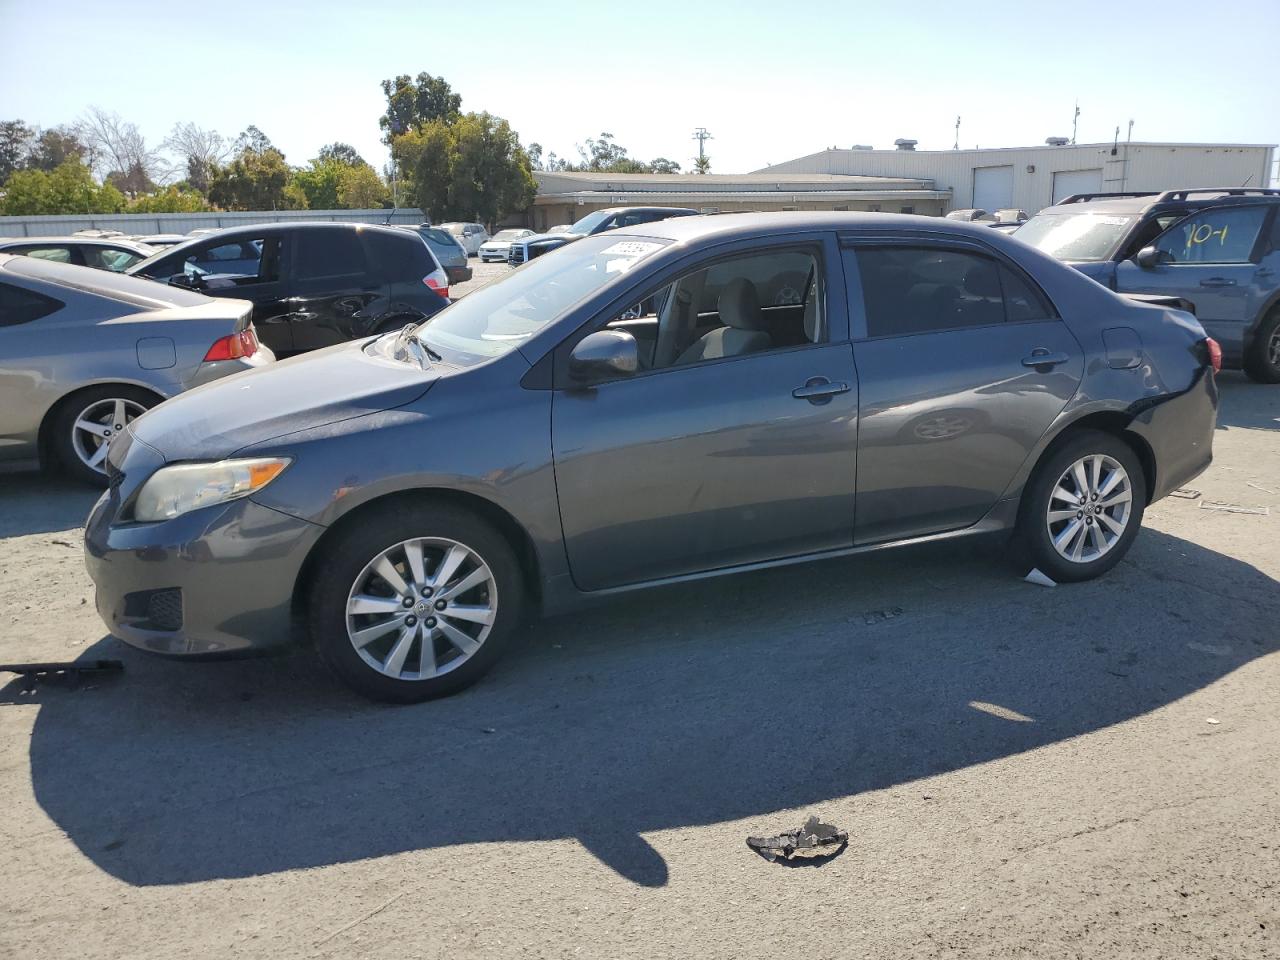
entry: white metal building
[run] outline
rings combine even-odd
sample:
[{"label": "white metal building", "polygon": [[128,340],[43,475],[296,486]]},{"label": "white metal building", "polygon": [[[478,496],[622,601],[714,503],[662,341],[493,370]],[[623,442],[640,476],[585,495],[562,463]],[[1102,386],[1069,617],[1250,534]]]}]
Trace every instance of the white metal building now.
[{"label": "white metal building", "polygon": [[1124,142],[942,151],[852,149],[831,149],[767,167],[756,174],[837,174],[866,176],[923,178],[933,181],[937,189],[952,191],[950,209],[979,208],[991,211],[1003,208],[1019,208],[1031,214],[1073,193],[1133,190],[1158,190],[1195,187],[1268,186],[1275,145]]}]

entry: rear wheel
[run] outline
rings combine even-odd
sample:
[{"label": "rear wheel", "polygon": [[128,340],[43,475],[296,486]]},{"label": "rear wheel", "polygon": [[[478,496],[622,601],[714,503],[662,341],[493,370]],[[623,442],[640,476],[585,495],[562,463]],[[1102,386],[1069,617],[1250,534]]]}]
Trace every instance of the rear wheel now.
[{"label": "rear wheel", "polygon": [[64,401],[52,425],[52,449],[65,472],[76,479],[98,486],[107,486],[106,459],[112,440],[121,434],[130,423],[160,401],[159,397],[138,388],[106,385],[82,391]]},{"label": "rear wheel", "polygon": [[344,531],[326,548],[310,590],[310,629],[320,655],[341,680],[361,694],[374,699],[402,703],[417,702],[457,692],[478,680],[497,660],[509,644],[523,607],[523,580],[513,551],[503,536],[471,512],[446,505],[412,504],[379,510]]},{"label": "rear wheel", "polygon": [[1255,381],[1266,383],[1280,383],[1280,310],[1273,310],[1263,321],[1255,336],[1253,344],[1243,364],[1246,374]]},{"label": "rear wheel", "polygon": [[1038,467],[1024,494],[1017,535],[1025,559],[1057,582],[1085,581],[1106,572],[1123,558],[1140,528],[1146,497],[1146,483],[1140,460],[1126,443],[1111,434],[1090,430],[1072,436]]}]

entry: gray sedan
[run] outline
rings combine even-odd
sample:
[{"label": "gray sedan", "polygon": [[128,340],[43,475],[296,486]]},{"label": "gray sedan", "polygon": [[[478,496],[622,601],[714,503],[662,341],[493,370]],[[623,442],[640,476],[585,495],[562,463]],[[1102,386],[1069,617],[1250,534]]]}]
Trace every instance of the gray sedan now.
[{"label": "gray sedan", "polygon": [[0,254],[0,460],[40,459],[90,483],[106,484],[105,461],[111,444],[135,418],[164,399],[227,374],[261,367],[275,360],[269,349],[259,346],[249,318],[252,305],[245,301],[209,298],[187,290],[34,258]]},{"label": "gray sedan", "polygon": [[107,458],[114,484],[88,520],[85,548],[101,615],[114,635],[148,650],[189,656],[243,652],[287,642],[297,613],[322,657],[349,685],[371,697],[404,702],[447,694],[476,681],[509,646],[527,609],[558,612],[619,591],[984,532],[1010,538],[1021,560],[1059,582],[1088,580],[1115,566],[1138,535],[1144,510],[1211,463],[1220,351],[1189,313],[1125,300],[1037,250],[981,225],[911,216],[795,213],[676,218],[581,239],[462,299],[420,326],[339,346],[171,401],[133,425]]}]

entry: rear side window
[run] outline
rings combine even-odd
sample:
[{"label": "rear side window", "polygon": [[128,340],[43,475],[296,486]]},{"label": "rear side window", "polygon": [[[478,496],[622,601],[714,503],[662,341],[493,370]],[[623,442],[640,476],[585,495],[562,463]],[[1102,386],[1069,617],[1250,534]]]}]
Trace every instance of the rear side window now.
[{"label": "rear side window", "polygon": [[9,247],[6,252],[21,254],[39,259],[43,259],[61,263],[71,263],[75,262],[69,247],[63,246],[45,246],[29,245],[31,246]]},{"label": "rear side window", "polygon": [[0,283],[0,327],[13,326],[38,320],[63,308],[65,304],[61,301],[8,284]]},{"label": "rear side window", "polygon": [[324,230],[304,229],[297,232],[295,244],[295,276],[302,280],[362,274],[366,269],[364,254],[356,230]]},{"label": "rear side window", "polygon": [[1163,263],[1248,263],[1267,214],[1266,207],[1229,207],[1205,210],[1184,219],[1160,237],[1155,243]]},{"label": "rear side window", "polygon": [[845,253],[847,267],[854,258],[862,284],[869,337],[886,337],[1048,318],[1056,314],[1038,291],[1018,273],[994,259],[974,252],[933,247],[886,246],[861,248]]},{"label": "rear side window", "polygon": [[390,281],[409,281],[420,282],[438,267],[435,259],[426,243],[420,237],[408,232],[394,234],[375,230],[365,232],[362,236],[370,265],[382,277]]}]

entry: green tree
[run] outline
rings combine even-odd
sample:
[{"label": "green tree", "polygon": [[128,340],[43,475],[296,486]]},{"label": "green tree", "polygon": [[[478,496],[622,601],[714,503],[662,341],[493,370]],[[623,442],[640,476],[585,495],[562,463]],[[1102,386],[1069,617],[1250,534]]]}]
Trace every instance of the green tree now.
[{"label": "green tree", "polygon": [[72,127],[61,126],[48,129],[39,133],[31,147],[28,163],[31,167],[47,171],[52,171],[69,159],[76,158],[89,165],[89,149]]},{"label": "green tree", "polygon": [[430,122],[438,121],[449,123],[456,121],[460,114],[461,98],[444,79],[422,72],[415,79],[406,74],[382,81],[381,86],[387,101],[387,110],[378,122],[388,142],[395,137],[420,129]]},{"label": "green tree", "polygon": [[419,207],[435,219],[472,219],[492,224],[506,214],[527,208],[533,201],[536,191],[529,158],[507,121],[486,113],[467,113],[452,123],[433,121],[424,124],[420,130],[392,142],[397,157],[411,173],[411,193]]},{"label": "green tree", "polygon": [[18,170],[11,175],[6,184],[4,197],[0,201],[0,213],[7,215],[44,215],[122,212],[126,205],[123,195],[110,184],[100,185],[95,182],[87,166],[77,158],[70,158],[51,172],[34,169]]},{"label": "green tree", "polygon": [[36,131],[21,119],[0,122],[0,184],[5,183],[13,173],[26,165],[31,143]]},{"label": "green tree", "polygon": [[177,186],[171,185],[163,190],[136,198],[128,203],[128,213],[160,213],[199,212],[212,209],[203,195],[193,190],[184,190]]},{"label": "green tree", "polygon": [[126,171],[113,171],[107,174],[105,181],[128,197],[134,198],[154,192],[158,188],[148,174],[146,169],[141,163],[135,162]]},{"label": "green tree", "polygon": [[677,174],[681,172],[681,165],[677,162],[661,157],[655,159],[649,164],[650,172],[661,174]]},{"label": "green tree", "polygon": [[306,196],[308,209],[326,210],[335,209],[340,206],[339,195],[339,186],[342,174],[349,166],[337,160],[317,158],[310,163],[308,167],[293,171],[292,183]]},{"label": "green tree", "polygon": [[367,164],[345,166],[340,174],[338,186],[338,202],[340,207],[351,209],[372,209],[384,206],[390,200],[390,193],[386,184],[373,168]]},{"label": "green tree", "polygon": [[354,147],[342,142],[333,142],[322,147],[319,151],[317,159],[321,161],[335,161],[348,166],[359,166],[368,164]]},{"label": "green tree", "polygon": [[694,159],[694,172],[698,174],[709,174],[711,165],[710,158],[704,155],[702,155]]},{"label": "green tree", "polygon": [[[209,200],[218,207],[228,210],[248,210],[305,209],[308,201],[305,193],[295,184],[291,183],[291,171],[282,152],[270,144],[256,127],[251,127],[241,137],[242,147],[231,163],[215,171],[209,186]],[[254,143],[267,145],[259,151]],[[258,134],[257,138],[250,135],[250,131]]]}]

